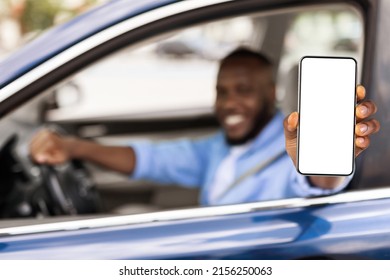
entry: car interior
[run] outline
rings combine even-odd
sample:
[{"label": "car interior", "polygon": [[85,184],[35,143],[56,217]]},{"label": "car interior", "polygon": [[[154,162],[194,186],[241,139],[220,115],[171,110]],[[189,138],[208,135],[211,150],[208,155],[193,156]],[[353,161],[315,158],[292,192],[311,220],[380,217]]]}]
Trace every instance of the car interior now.
[{"label": "car interior", "polygon": [[88,66],[49,89],[0,120],[0,177],[3,183],[0,189],[0,217],[5,221],[0,223],[0,228],[15,224],[15,218],[33,221],[56,217],[62,220],[80,216],[87,217],[136,214],[172,209],[180,209],[198,206],[198,190],[143,181],[133,181],[131,177],[109,171],[87,162],[73,161],[62,166],[39,166],[32,162],[28,153],[28,144],[35,132],[43,128],[51,129],[60,134],[70,134],[108,145],[130,145],[135,141],[164,141],[182,138],[201,138],[216,132],[219,128],[213,114],[213,104],[215,97],[215,83],[219,59],[238,47],[243,46],[261,51],[272,59],[277,85],[277,106],[285,115],[297,109],[298,67],[300,58],[305,55],[350,56],[358,61],[358,81],[362,67],[363,45],[363,20],[356,8],[346,5],[327,4],[265,13],[260,12],[225,18],[179,28],[117,51]]}]

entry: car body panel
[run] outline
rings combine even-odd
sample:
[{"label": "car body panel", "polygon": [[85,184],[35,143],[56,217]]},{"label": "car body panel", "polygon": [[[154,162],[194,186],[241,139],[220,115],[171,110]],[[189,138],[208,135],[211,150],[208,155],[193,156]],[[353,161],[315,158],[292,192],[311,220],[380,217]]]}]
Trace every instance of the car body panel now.
[{"label": "car body panel", "polygon": [[130,225],[105,228],[34,234],[9,237],[3,236],[0,240],[0,259],[217,259],[293,259],[322,257],[326,256],[330,258],[384,259],[389,258],[390,240],[390,198],[370,201],[279,210],[257,211],[249,213],[213,217]]}]

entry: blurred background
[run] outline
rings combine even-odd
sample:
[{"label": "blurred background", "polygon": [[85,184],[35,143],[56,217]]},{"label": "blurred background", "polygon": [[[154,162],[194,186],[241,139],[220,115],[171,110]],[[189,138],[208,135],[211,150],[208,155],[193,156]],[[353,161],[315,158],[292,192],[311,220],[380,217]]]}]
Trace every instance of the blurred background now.
[{"label": "blurred background", "polygon": [[35,37],[43,31],[54,25],[62,23],[92,7],[108,0],[0,0],[0,59],[5,57],[9,53],[21,45]]},{"label": "blurred background", "polygon": [[[75,75],[56,88],[56,105],[47,116],[49,121],[82,121],[116,119],[126,119],[140,116],[161,117],[167,112],[171,113],[180,109],[180,114],[211,114],[215,96],[215,81],[218,68],[218,60],[240,45],[255,49],[261,46],[263,51],[273,59],[276,65],[275,73],[279,106],[287,113],[295,108],[283,104],[295,104],[296,100],[289,100],[289,96],[295,96],[299,59],[305,55],[325,55],[352,56],[359,61],[363,50],[362,19],[357,11],[349,6],[328,4],[321,7],[296,11],[289,11],[272,15],[256,14],[224,19],[184,29],[172,34],[167,34],[143,45],[127,48],[104,59]],[[4,59],[21,46],[30,41],[51,27],[65,22],[83,12],[110,0],[0,0],[0,60]],[[161,98],[161,89],[165,89],[164,98]],[[288,31],[282,34],[278,29],[283,29]]]}]

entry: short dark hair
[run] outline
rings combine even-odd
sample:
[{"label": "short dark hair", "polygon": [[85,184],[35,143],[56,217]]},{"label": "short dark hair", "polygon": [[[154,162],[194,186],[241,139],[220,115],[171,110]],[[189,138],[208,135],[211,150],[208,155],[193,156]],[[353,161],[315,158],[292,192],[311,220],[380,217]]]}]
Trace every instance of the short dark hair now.
[{"label": "short dark hair", "polygon": [[272,68],[273,64],[271,60],[265,55],[259,52],[243,47],[239,47],[230,53],[221,60],[221,65],[228,60],[235,58],[252,58],[258,61],[263,66],[267,67]]},{"label": "short dark hair", "polygon": [[232,59],[247,59],[245,58],[253,59],[259,62],[259,66],[263,68],[265,71],[269,73],[270,81],[273,84],[275,84],[275,80],[273,70],[273,64],[271,60],[265,55],[260,52],[252,50],[248,48],[244,47],[239,47],[233,51],[223,58],[220,62],[220,68],[223,67],[225,63],[226,63]]}]

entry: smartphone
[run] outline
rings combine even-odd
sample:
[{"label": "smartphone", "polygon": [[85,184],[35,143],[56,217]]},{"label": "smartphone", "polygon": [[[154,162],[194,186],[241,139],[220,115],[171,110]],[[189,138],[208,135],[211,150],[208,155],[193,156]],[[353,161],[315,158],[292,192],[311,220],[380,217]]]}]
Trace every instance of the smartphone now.
[{"label": "smartphone", "polygon": [[325,57],[305,56],[300,60],[299,81],[299,92],[298,103],[299,119],[297,145],[297,169],[300,174],[314,176],[347,176],[353,173],[355,158],[355,128],[356,82],[357,62],[351,57]]}]

